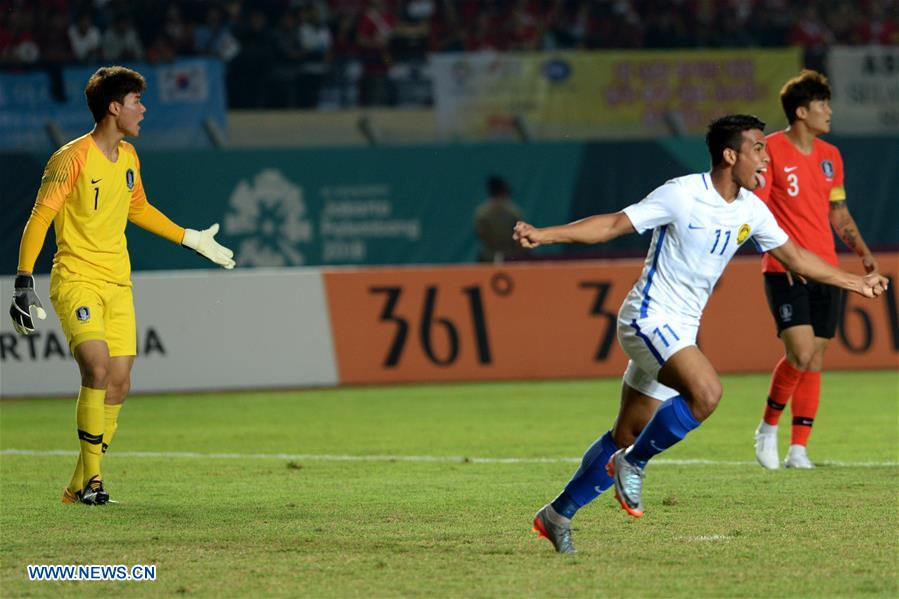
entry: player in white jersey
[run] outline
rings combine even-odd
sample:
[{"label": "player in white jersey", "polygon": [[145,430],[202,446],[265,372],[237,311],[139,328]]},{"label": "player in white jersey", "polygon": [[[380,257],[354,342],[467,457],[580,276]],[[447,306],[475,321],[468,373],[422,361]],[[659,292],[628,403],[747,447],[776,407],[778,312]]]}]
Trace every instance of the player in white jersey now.
[{"label": "player in white jersey", "polygon": [[711,174],[701,173],[673,179],[655,190],[639,203],[622,210],[637,233],[653,230],[653,238],[641,276],[627,296],[619,312],[619,338],[627,354],[641,356],[639,361],[631,360],[625,379],[626,383],[652,397],[664,400],[679,394],[674,389],[663,386],[655,380],[661,365],[672,355],[684,347],[694,345],[702,312],[714,287],[727,264],[742,244],[752,239],[764,252],[783,245],[788,239],[762,201],[754,193],[738,187],[735,199],[728,203],[711,184]]},{"label": "player in white jersey", "polygon": [[643,515],[642,486],[647,461],[681,440],[714,411],[722,395],[721,383],[711,363],[695,344],[701,314],[714,286],[738,247],[752,238],[758,248],[771,253],[793,272],[873,298],[885,291],[888,281],[877,273],[862,277],[839,270],[792,242],[775,221],[765,204],[751,192],[760,184],[768,161],[763,121],[749,115],[730,115],[711,122],[706,139],[712,162],[712,171],[674,179],[650,193],[645,199],[616,213],[592,216],[566,225],[538,228],[519,221],[512,236],[526,249],[549,243],[601,243],[627,233],[653,231],[653,238],[641,276],[619,310],[618,339],[630,359],[624,375],[620,409],[615,424],[588,449],[577,472],[556,499],[539,510],[534,518],[534,529],[552,542],[558,552],[574,552],[569,523],[576,512],[612,485],[621,507],[637,519]]}]

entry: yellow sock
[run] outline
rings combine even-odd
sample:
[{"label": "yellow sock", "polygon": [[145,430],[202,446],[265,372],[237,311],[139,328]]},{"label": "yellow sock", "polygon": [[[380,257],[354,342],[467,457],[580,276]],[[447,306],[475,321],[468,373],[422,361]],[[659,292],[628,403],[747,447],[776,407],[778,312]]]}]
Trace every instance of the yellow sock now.
[{"label": "yellow sock", "polygon": [[[103,440],[101,448],[101,461],[108,448],[117,429],[117,422],[118,416],[123,404],[104,404],[104,417],[105,423],[103,435]],[[74,473],[67,488],[73,493],[82,490],[84,479],[83,460],[80,450]]]},{"label": "yellow sock", "polygon": [[82,487],[94,477],[100,478],[101,445],[103,438],[105,389],[94,389],[81,386],[76,409],[76,418],[83,470]]},{"label": "yellow sock", "polygon": [[83,461],[80,449],[77,460],[75,470],[71,479],[67,487],[73,494],[83,489]]},{"label": "yellow sock", "polygon": [[110,404],[106,403],[104,406],[104,414],[105,422],[102,445],[102,454],[105,454],[117,430],[117,420],[123,404]]}]

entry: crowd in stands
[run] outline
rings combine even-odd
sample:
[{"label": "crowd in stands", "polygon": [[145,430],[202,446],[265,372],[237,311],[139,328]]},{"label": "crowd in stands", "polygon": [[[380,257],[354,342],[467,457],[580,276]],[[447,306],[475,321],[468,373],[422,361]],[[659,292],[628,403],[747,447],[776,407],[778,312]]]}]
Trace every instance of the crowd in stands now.
[{"label": "crowd in stands", "polygon": [[821,60],[830,45],[899,44],[899,0],[281,0],[0,0],[0,66],[8,70],[82,63],[138,62],[161,63],[185,56],[216,56],[228,64],[228,94],[231,107],[314,107],[323,103],[336,106],[430,102],[426,55],[432,52],[483,51],[547,51],[569,49],[695,48],[804,46],[808,65],[825,70]]}]

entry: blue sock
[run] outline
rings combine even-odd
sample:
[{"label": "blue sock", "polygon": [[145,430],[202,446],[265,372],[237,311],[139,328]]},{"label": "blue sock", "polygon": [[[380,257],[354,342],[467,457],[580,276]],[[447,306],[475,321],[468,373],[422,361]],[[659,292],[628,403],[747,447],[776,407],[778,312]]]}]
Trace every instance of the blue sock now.
[{"label": "blue sock", "polygon": [[700,422],[695,419],[683,397],[678,395],[663,402],[647,425],[635,441],[630,451],[626,454],[626,458],[633,464],[644,467],[649,459],[672,446],[681,440],[692,430],[699,426]]},{"label": "blue sock", "polygon": [[592,501],[601,493],[612,485],[612,478],[607,474],[605,467],[612,454],[617,450],[609,430],[591,446],[584,455],[581,465],[560,495],[552,502],[552,506],[556,512],[565,517],[572,518],[579,509]]}]

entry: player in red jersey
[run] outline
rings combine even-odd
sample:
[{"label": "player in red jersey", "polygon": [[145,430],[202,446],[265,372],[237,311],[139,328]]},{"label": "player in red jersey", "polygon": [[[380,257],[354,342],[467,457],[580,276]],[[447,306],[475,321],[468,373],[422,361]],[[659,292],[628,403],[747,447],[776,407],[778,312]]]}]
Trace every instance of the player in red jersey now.
[{"label": "player in red jersey", "polygon": [[[847,207],[842,158],[837,148],[818,137],[829,132],[832,112],[829,103],[831,90],[827,79],[817,71],[805,70],[785,84],[780,93],[781,102],[789,123],[788,129],[767,135],[769,159],[768,184],[755,191],[767,204],[779,224],[795,242],[833,265],[838,264],[831,226],[846,245],[861,258],[866,273],[877,272],[878,266]],[[828,342],[835,334],[841,310],[841,292],[838,288],[809,281],[789,272],[771,254],[765,254],[762,263],[767,298],[786,352],[774,369],[763,419],[755,434],[756,456],[762,467],[778,469],[777,428],[780,416],[791,398],[792,425],[790,447],[784,461],[785,467],[814,468],[805,450],[819,403],[821,372]]]}]

